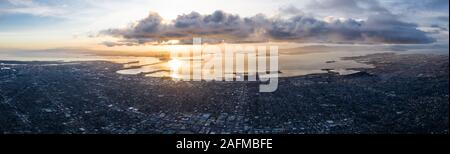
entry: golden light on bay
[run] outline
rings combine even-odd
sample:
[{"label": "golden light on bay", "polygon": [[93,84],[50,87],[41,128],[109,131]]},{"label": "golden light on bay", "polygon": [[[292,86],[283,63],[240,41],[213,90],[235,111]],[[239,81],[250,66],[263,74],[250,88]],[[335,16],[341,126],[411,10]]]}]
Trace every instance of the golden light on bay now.
[{"label": "golden light on bay", "polygon": [[179,73],[178,75],[180,68],[182,67],[182,63],[180,60],[176,59],[173,59],[169,61],[168,60],[167,64],[171,72],[170,75],[171,78],[175,79],[179,78]]}]

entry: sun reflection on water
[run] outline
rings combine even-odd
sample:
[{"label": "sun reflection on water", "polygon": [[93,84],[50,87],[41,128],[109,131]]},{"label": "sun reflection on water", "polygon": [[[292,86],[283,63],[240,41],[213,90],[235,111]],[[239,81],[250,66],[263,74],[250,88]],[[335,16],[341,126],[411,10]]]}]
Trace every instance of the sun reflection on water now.
[{"label": "sun reflection on water", "polygon": [[173,59],[169,61],[168,60],[167,64],[170,69],[171,73],[170,71],[170,77],[174,79],[176,79],[180,78],[179,71],[182,66],[182,62],[180,60],[176,59]]}]

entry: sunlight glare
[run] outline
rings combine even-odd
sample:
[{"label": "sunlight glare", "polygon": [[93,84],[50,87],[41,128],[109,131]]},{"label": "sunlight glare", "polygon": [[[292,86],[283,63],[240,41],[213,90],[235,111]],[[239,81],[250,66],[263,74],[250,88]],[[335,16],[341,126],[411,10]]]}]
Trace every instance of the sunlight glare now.
[{"label": "sunlight glare", "polygon": [[170,68],[171,74],[170,76],[173,78],[179,78],[179,75],[178,75],[180,67],[182,66],[182,62],[180,60],[176,59],[171,59],[173,60],[168,61],[168,67]]}]

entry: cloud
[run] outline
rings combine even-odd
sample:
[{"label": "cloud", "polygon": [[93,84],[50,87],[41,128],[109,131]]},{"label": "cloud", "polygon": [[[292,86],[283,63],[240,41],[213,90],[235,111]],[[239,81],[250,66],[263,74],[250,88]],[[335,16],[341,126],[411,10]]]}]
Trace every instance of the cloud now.
[{"label": "cloud", "polygon": [[244,42],[244,38],[250,38],[250,35],[254,34],[256,31],[258,19],[260,17],[262,22],[268,22],[267,18],[257,16],[250,18],[242,18],[237,15],[229,14],[222,11],[216,11],[209,15],[202,15],[196,12],[180,15],[169,24],[163,22],[163,18],[156,13],[150,13],[146,18],[139,21],[131,27],[123,29],[110,29],[100,32],[100,34],[123,38],[126,40],[133,40],[138,43],[161,42],[173,39],[185,40],[192,39],[193,36],[202,36],[209,37],[212,42],[215,39],[221,41],[221,39],[239,39]]},{"label": "cloud", "polygon": [[374,0],[313,0],[304,8],[313,12],[317,12],[319,14],[323,13],[326,14],[332,14],[340,16],[353,17],[363,17],[368,15],[379,14],[391,14],[390,11],[380,4],[378,1]]},{"label": "cloud", "polygon": [[313,0],[303,8],[320,16],[327,16],[331,14],[334,16],[365,19],[370,16],[376,15],[397,16],[404,21],[411,21],[423,26],[428,26],[434,24],[448,25],[449,0],[397,0],[393,1],[387,0]]},{"label": "cloud", "polygon": [[8,2],[14,5],[23,5],[30,6],[34,4],[33,0],[7,0]]},{"label": "cloud", "polygon": [[413,21],[417,22],[421,26],[428,26],[438,24],[442,26],[448,26],[448,21],[449,13],[448,15],[449,7],[449,0],[397,0],[395,1],[389,1],[385,3],[386,7],[396,14],[400,16],[405,20]]},{"label": "cloud", "polygon": [[32,0],[7,0],[7,1],[11,6],[7,8],[0,9],[0,13],[11,14],[26,14],[38,16],[56,16],[60,14],[65,11],[58,8],[45,5],[38,3]]},{"label": "cloud", "polygon": [[283,7],[279,8],[279,11],[281,15],[303,15],[304,13],[303,11],[292,5],[290,5]]},{"label": "cloud", "polygon": [[203,15],[196,12],[180,15],[175,19],[170,22],[166,22],[156,13],[150,13],[146,18],[139,21],[135,25],[122,29],[110,29],[101,31],[100,34],[121,38],[124,40],[115,44],[109,42],[104,44],[108,46],[121,45],[129,45],[153,43],[161,43],[166,41],[175,39],[187,43],[194,37],[201,37],[213,43],[217,43],[223,40],[234,43],[245,42],[284,41],[296,42],[331,43],[397,43],[401,44],[430,43],[435,41],[432,38],[428,37],[425,32],[418,29],[416,24],[408,23],[399,20],[397,16],[388,14],[370,15],[367,20],[357,20],[349,18],[345,19],[335,19],[321,20],[301,14],[295,15],[289,18],[272,17],[270,18],[262,14],[243,18],[237,15],[226,13],[222,11],[216,11],[211,14]]},{"label": "cloud", "polygon": [[449,7],[449,1],[447,0],[401,0],[393,2],[393,5],[395,5],[403,7],[411,11],[418,11],[422,10],[433,11],[448,11]]}]

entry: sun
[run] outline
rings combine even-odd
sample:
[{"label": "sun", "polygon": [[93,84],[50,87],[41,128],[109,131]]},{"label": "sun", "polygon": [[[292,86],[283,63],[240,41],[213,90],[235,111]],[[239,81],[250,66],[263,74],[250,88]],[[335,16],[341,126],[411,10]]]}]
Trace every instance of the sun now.
[{"label": "sun", "polygon": [[178,78],[179,78],[179,70],[182,66],[182,62],[180,60],[176,59],[171,59],[173,60],[168,61],[168,63],[167,63],[171,73],[170,74],[171,77],[175,79]]},{"label": "sun", "polygon": [[168,65],[171,71],[175,71],[179,70],[179,69],[182,65],[181,61],[177,59],[173,59],[169,61],[168,60]]}]

